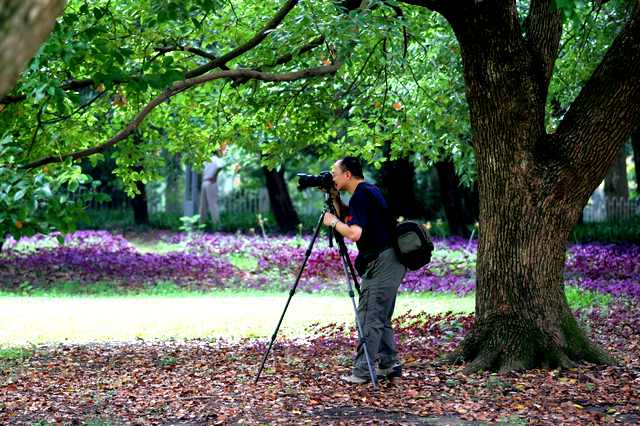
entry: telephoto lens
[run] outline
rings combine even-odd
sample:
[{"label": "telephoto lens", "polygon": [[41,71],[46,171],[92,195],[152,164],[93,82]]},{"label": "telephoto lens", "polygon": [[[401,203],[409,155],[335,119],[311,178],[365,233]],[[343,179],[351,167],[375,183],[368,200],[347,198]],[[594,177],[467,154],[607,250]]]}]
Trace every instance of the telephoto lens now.
[{"label": "telephoto lens", "polygon": [[308,188],[317,188],[328,192],[334,188],[333,178],[330,172],[326,171],[322,171],[319,175],[312,175],[304,173],[297,173],[298,181],[298,190],[302,191]]}]

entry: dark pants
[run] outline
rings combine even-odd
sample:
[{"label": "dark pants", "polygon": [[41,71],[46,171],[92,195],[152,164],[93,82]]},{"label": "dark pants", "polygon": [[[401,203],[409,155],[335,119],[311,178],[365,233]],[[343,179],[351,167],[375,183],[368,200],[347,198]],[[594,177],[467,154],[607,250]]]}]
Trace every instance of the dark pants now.
[{"label": "dark pants", "polygon": [[[391,321],[395,306],[396,298],[399,286],[407,270],[398,260],[393,249],[385,249],[368,267],[361,282],[361,292],[357,313],[363,329],[364,336],[374,368],[377,361],[381,368],[388,368],[399,361],[397,353]],[[354,363],[353,374],[362,377],[370,377],[362,343],[359,345]]]}]

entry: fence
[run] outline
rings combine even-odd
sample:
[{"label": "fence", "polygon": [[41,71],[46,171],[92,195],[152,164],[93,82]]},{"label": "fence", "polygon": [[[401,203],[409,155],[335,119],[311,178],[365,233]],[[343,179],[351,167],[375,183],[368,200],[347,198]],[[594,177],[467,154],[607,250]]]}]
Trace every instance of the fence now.
[{"label": "fence", "polygon": [[640,214],[640,200],[628,200],[621,197],[608,197],[610,198],[600,199],[596,201],[591,200],[583,210],[583,222],[619,221],[627,219]]},{"label": "fence", "polygon": [[242,190],[236,191],[226,194],[222,194],[219,199],[220,208],[221,212],[225,212],[233,214],[243,214],[248,213],[253,214],[262,213],[266,213],[270,211],[270,206],[268,194],[266,189],[260,189],[258,190]]}]

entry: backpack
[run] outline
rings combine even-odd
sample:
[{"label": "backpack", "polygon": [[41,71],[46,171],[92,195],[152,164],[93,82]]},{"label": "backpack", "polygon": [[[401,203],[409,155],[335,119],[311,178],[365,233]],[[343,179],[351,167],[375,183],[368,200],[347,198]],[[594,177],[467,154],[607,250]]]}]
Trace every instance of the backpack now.
[{"label": "backpack", "polygon": [[392,236],[394,249],[400,262],[410,270],[417,270],[429,263],[434,246],[425,226],[415,221],[407,220],[396,225]]},{"label": "backpack", "polygon": [[393,248],[399,261],[410,270],[417,270],[424,266],[430,262],[434,246],[426,226],[415,221],[408,220],[397,223],[390,213],[388,208],[380,204],[375,196],[370,191],[366,191],[369,195],[383,210],[387,219],[391,236]]}]

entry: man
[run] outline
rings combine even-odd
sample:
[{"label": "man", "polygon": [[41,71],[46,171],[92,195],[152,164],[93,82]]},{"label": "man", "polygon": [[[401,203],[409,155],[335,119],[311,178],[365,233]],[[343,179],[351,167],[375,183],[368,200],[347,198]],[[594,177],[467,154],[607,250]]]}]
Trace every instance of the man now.
[{"label": "man", "polygon": [[[345,157],[334,164],[332,170],[333,180],[338,191],[346,191],[352,194],[348,208],[342,203],[337,193],[332,195],[338,212],[342,220],[330,213],[326,213],[323,219],[324,224],[331,227],[343,236],[355,242],[359,251],[356,266],[362,278],[361,289],[357,314],[362,326],[365,340],[373,363],[378,362],[377,375],[383,377],[399,377],[401,373],[401,365],[398,358],[391,322],[398,288],[407,270],[398,260],[392,247],[391,232],[393,224],[386,201],[377,187],[365,181],[360,161],[353,157]],[[361,384],[369,381],[369,373],[363,346],[359,344],[354,362],[352,373],[341,378],[348,383]]]},{"label": "man", "polygon": [[204,223],[206,220],[207,207],[210,213],[212,222],[214,225],[220,222],[220,217],[218,201],[218,192],[219,190],[217,180],[221,171],[225,166],[222,159],[226,151],[226,144],[223,144],[205,165],[203,173],[203,179],[200,196],[200,223]]}]

